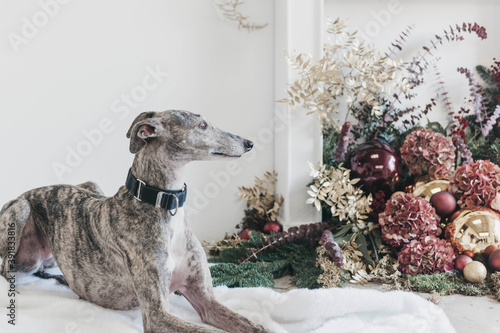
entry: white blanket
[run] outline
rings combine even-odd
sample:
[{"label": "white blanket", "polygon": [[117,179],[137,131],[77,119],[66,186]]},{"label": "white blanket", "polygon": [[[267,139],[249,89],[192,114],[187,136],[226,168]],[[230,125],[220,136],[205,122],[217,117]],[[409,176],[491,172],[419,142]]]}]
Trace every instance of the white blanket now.
[{"label": "white blanket", "polygon": [[[420,332],[455,332],[444,312],[437,306],[414,294],[403,292],[381,292],[376,290],[347,288],[310,290],[298,289],[283,293],[276,292],[267,288],[245,288],[229,289],[225,287],[217,287],[214,292],[218,300],[235,311],[275,332],[295,332],[299,333],[312,332],[379,332],[383,333]],[[9,284],[5,278],[0,277],[0,332],[77,333],[109,332],[130,333],[142,332],[141,310],[121,311],[109,310],[79,299],[71,290],[52,280],[44,280],[29,276],[21,276],[16,279],[16,294],[9,296]],[[191,322],[201,323],[200,317],[183,297],[170,295],[170,313]],[[15,326],[9,323],[9,305],[12,299],[15,306]]]}]

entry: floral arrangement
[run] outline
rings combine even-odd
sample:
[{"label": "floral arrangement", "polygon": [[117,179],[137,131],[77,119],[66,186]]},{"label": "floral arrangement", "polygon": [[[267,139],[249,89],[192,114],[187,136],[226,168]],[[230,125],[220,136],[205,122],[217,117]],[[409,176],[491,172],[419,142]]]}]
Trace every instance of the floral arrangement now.
[{"label": "floral arrangement", "polygon": [[[482,39],[487,37],[485,29],[476,23],[467,23],[451,26],[435,37],[407,62],[397,57],[414,29],[410,26],[392,45],[387,52],[381,52],[359,40],[356,32],[349,32],[345,20],[328,21],[329,40],[324,44],[324,56],[317,60],[306,54],[290,55],[289,60],[298,72],[298,79],[286,89],[287,98],[282,100],[292,107],[301,106],[321,119],[323,127],[323,164],[309,164],[312,181],[307,187],[307,203],[322,211],[323,219],[321,223],[291,228],[287,231],[267,236],[256,242],[257,237],[253,232],[248,245],[233,249],[237,254],[244,249],[242,262],[256,261],[261,264],[268,262],[271,251],[277,258],[275,264],[299,262],[310,274],[300,276],[300,287],[339,286],[348,281],[360,284],[371,280],[398,284],[409,277],[452,271],[454,267],[454,258],[464,250],[454,237],[456,226],[447,215],[438,216],[434,207],[428,200],[411,193],[418,185],[417,181],[439,180],[441,185],[449,179],[449,189],[453,203],[458,203],[459,209],[483,205],[500,211],[500,64],[496,59],[491,67],[476,66],[476,74],[466,68],[458,68],[458,72],[464,75],[470,88],[469,102],[454,110],[436,67],[431,64],[437,50],[446,43],[464,41],[467,33]],[[365,141],[381,141],[396,152],[397,163],[402,160],[406,168],[396,175],[397,180],[385,179],[399,182],[401,193],[388,193],[362,187],[371,174],[353,177],[350,168],[350,154]],[[439,82],[438,96],[425,105],[403,107],[402,99],[410,101],[416,94],[416,88],[423,85],[423,76],[432,67]],[[423,118],[441,102],[453,121],[447,126],[436,123],[421,124]],[[336,115],[341,109],[347,112],[341,127]],[[311,245],[315,247],[314,258],[297,257],[297,253],[311,255]],[[331,235],[328,241],[320,240],[320,235]],[[283,273],[282,268],[272,273],[276,277]],[[368,172],[384,165],[374,165]],[[291,254],[283,254],[284,246]],[[292,274],[298,274],[296,264]]]},{"label": "floral arrangement", "polygon": [[428,235],[435,235],[438,231],[438,224],[440,219],[435,210],[429,202],[421,197],[417,197],[410,193],[401,193],[394,196],[387,201],[385,211],[379,215],[379,223],[381,227],[382,237],[383,241],[387,244],[394,247],[398,247],[415,239]]},{"label": "floral arrangement", "polygon": [[478,206],[484,206],[491,207],[492,202],[500,195],[500,167],[492,162],[485,160],[479,160],[459,167],[450,179],[449,191],[457,197],[459,206],[466,208],[472,208]]},{"label": "floral arrangement", "polygon": [[455,148],[451,138],[447,137],[440,133],[437,133],[430,129],[419,128],[407,135],[405,140],[400,150],[401,158],[409,169],[409,173],[419,176],[428,174],[433,179],[447,179],[453,170],[455,161]]},{"label": "floral arrangement", "polygon": [[428,235],[418,239],[413,240],[409,243],[404,245],[402,249],[398,254],[399,267],[402,272],[414,275],[417,274],[430,274],[451,271],[454,267],[453,261],[456,257],[452,246],[447,241],[440,239],[433,235]]}]

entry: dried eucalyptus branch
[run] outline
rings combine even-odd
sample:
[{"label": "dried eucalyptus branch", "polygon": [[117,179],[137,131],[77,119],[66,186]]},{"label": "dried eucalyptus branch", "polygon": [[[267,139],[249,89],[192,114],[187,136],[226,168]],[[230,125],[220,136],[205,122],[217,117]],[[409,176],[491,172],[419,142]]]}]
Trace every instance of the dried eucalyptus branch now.
[{"label": "dried eucalyptus branch", "polygon": [[438,87],[437,90],[438,96],[442,101],[444,105],[444,109],[447,111],[448,115],[452,115],[455,113],[453,109],[452,104],[449,98],[449,94],[447,90],[445,89],[444,85],[444,81],[441,76],[441,74],[438,68],[435,63],[433,66],[435,75],[437,79],[438,83]]},{"label": "dried eucalyptus branch", "polygon": [[215,3],[220,9],[223,15],[230,20],[238,23],[238,29],[245,29],[250,32],[251,31],[262,29],[268,25],[267,23],[260,25],[252,23],[248,21],[248,16],[244,16],[241,12],[238,11],[237,7],[245,2],[242,0],[222,0]]},{"label": "dried eucalyptus branch", "polygon": [[402,51],[403,47],[403,45],[406,41],[406,37],[407,39],[411,34],[414,29],[415,25],[411,25],[406,28],[406,29],[402,31],[398,38],[393,42],[391,44],[387,53],[385,53],[385,57],[392,58],[397,52]]},{"label": "dried eucalyptus branch", "polygon": [[349,32],[345,21],[338,19],[334,21],[328,21],[327,31],[331,36],[323,46],[324,56],[318,60],[307,54],[289,55],[289,61],[298,72],[298,78],[286,90],[287,97],[279,102],[288,102],[291,108],[300,105],[306,109],[308,114],[316,113],[323,123],[336,124],[334,114],[339,113],[341,109],[346,109],[346,121],[351,113],[357,110],[364,110],[368,105],[370,113],[381,115],[379,100],[382,96],[390,97],[393,92],[406,91],[410,88],[409,81],[403,74],[405,64],[400,60],[394,60],[386,56],[382,56],[373,46],[367,44],[357,36],[357,32]]}]

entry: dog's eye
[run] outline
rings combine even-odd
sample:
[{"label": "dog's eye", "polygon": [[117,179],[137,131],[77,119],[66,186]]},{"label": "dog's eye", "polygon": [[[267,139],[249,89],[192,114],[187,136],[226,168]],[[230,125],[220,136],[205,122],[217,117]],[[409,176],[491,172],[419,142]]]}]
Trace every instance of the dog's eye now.
[{"label": "dog's eye", "polygon": [[199,128],[204,130],[205,129],[208,127],[207,123],[204,121],[202,121],[198,126]]}]

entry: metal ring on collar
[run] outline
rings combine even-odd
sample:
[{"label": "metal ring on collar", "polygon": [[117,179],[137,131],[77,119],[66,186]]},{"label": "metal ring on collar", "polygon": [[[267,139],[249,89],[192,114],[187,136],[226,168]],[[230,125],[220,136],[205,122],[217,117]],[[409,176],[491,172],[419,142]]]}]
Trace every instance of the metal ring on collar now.
[{"label": "metal ring on collar", "polygon": [[171,209],[170,211],[169,209],[171,216],[175,216],[177,213],[179,206],[179,200],[177,196],[175,195],[177,194],[172,194],[174,197],[176,201],[176,204],[175,211],[173,214]]}]

